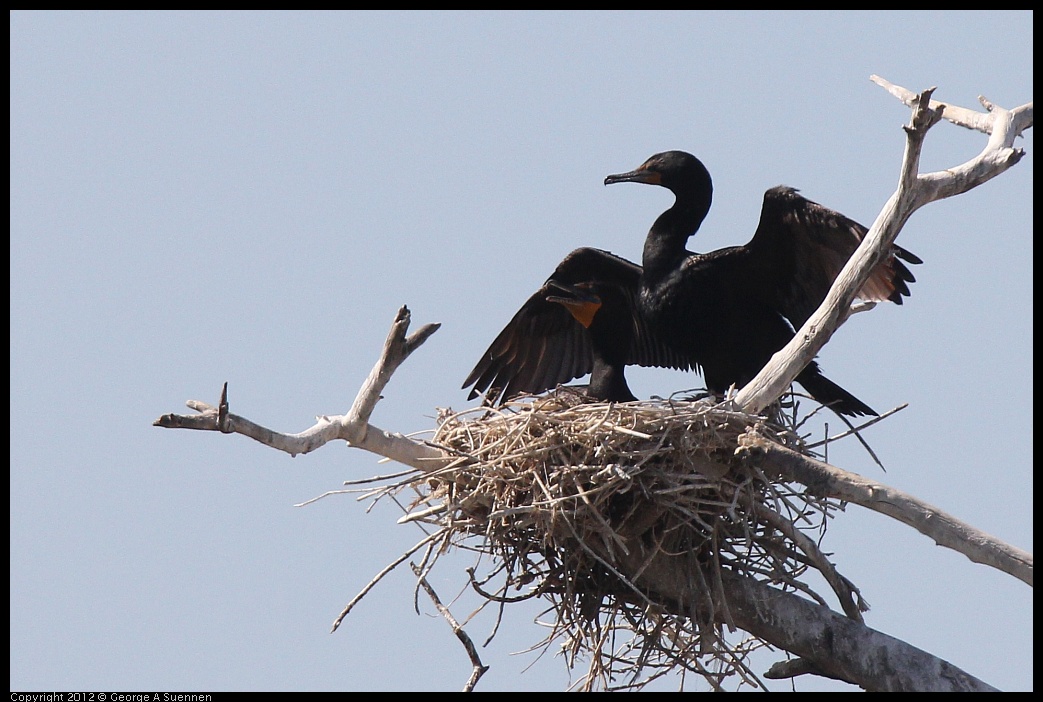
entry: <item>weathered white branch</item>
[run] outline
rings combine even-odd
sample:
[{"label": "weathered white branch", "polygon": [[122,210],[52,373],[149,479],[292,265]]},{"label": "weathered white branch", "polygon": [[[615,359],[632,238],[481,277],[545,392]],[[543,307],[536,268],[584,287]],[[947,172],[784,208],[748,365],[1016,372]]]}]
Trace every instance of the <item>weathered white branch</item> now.
[{"label": "weathered white branch", "polygon": [[[979,96],[979,100],[988,112],[984,113],[978,111],[931,100],[928,104],[931,110],[942,108],[942,118],[956,125],[991,135],[995,134],[994,118],[992,113],[998,108],[983,96]],[[910,90],[893,84],[881,77],[872,74],[869,79],[882,87],[909,107],[915,107],[919,96]],[[1033,124],[1033,103],[1029,103],[1009,111],[1012,123],[1009,128],[1019,135]]]},{"label": "weathered white branch", "polygon": [[[616,568],[656,602],[666,604],[671,611],[739,628],[777,647],[801,657],[805,662],[806,671],[846,681],[872,691],[995,691],[991,686],[947,662],[909,644],[867,626],[858,620],[838,614],[827,607],[727,569],[721,569],[717,588],[698,587],[699,564],[692,554],[679,549],[672,556],[669,550],[645,543],[640,536],[627,539],[625,554],[621,548],[613,561]],[[612,558],[602,546],[601,553],[607,559]]]},{"label": "weathered white branch", "polygon": [[[907,138],[898,187],[881,211],[863,241],[842,270],[823,302],[784,348],[777,352],[757,376],[738,392],[734,400],[745,411],[753,413],[761,411],[783,394],[797,376],[818,353],[836,330],[850,316],[853,299],[873,270],[886,256],[901,229],[912,213],[927,203],[965,192],[995,177],[1017,163],[1025,152],[1013,148],[1014,139],[1032,126],[1033,106],[1031,102],[1011,110],[1002,109],[982,99],[989,112],[984,113],[931,101],[932,88],[917,95],[873,75],[872,79],[914,109],[911,122],[905,129]],[[926,132],[942,118],[957,124],[989,134],[988,143],[979,155],[963,164],[940,172],[919,174],[919,159]]]},{"label": "weathered white branch", "polygon": [[1033,586],[1033,555],[1004,542],[915,497],[882,483],[839,469],[786,448],[749,431],[739,439],[740,449],[757,453],[757,465],[768,474],[776,473],[786,480],[803,484],[812,495],[835,498],[862,506],[893,518],[916,529],[942,546],[958,551],[974,562],[994,567]]},{"label": "weathered white branch", "polygon": [[427,471],[436,469],[448,463],[447,455],[436,448],[413,440],[400,434],[384,431],[367,422],[395,369],[438,328],[439,324],[427,324],[411,336],[406,336],[410,319],[409,311],[404,305],[397,313],[380,357],[363,384],[347,415],[319,416],[315,425],[298,434],[287,434],[274,431],[228,411],[226,383],[218,408],[194,399],[185,404],[201,414],[193,415],[166,414],[156,420],[154,426],[238,433],[294,456],[311,452],[331,441],[341,439],[355,447],[375,453],[412,467]]},{"label": "weathered white branch", "polygon": [[815,672],[858,685],[869,691],[916,691],[998,691],[993,687],[953,665],[918,648],[802,598],[754,580],[725,572],[721,576],[729,598],[729,608],[736,625],[774,645],[797,655],[814,666]]}]

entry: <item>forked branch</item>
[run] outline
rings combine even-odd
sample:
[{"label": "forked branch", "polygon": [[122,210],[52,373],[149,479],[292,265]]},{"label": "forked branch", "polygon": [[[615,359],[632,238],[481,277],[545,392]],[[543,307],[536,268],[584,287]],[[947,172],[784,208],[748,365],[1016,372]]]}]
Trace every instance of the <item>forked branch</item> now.
[{"label": "forked branch", "polygon": [[230,413],[225,383],[218,408],[196,399],[185,403],[200,414],[194,415],[166,414],[154,421],[154,427],[183,428],[241,434],[293,456],[311,452],[333,440],[344,440],[354,447],[369,451],[406,465],[423,470],[434,470],[448,462],[442,451],[399,434],[382,430],[367,423],[383,390],[400,364],[439,328],[439,324],[426,324],[411,336],[406,337],[411,315],[406,306],[399,309],[385,342],[382,354],[366,379],[347,414],[332,416],[319,416],[315,425],[299,433],[287,434],[268,429],[241,416]]},{"label": "forked branch", "polygon": [[[1025,153],[1013,147],[1014,140],[1033,125],[1033,106],[1031,102],[1008,111],[981,99],[988,112],[984,113],[931,101],[932,88],[916,94],[873,75],[872,80],[913,108],[910,124],[906,128],[906,145],[897,189],[887,202],[858,248],[841,271],[823,302],[784,348],[777,352],[757,376],[738,392],[734,400],[745,412],[758,413],[779,398],[849,316],[857,291],[861,289],[871,272],[887,255],[899,232],[913,212],[928,203],[965,192],[997,176],[1018,162]],[[924,139],[928,130],[941,119],[990,135],[981,154],[963,164],[939,172],[919,174],[919,161]]]}]

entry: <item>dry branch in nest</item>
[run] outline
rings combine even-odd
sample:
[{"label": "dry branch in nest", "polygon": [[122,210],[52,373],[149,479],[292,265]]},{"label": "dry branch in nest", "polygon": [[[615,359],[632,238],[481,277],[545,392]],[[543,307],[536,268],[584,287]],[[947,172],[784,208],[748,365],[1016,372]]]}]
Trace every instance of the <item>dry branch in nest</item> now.
[{"label": "dry branch in nest", "polygon": [[[437,528],[436,543],[466,547],[483,555],[484,572],[471,572],[473,588],[494,604],[539,597],[549,601],[553,616],[545,645],[560,644],[570,668],[583,658],[590,666],[579,686],[588,689],[640,688],[650,680],[670,672],[695,672],[717,689],[729,679],[762,686],[745,664],[746,655],[764,643],[755,638],[733,643],[722,629],[732,623],[722,573],[741,575],[800,592],[825,605],[828,598],[814,591],[804,576],[810,568],[820,572],[849,616],[859,621],[866,607],[856,589],[835,571],[816,545],[839,502],[767,478],[739,449],[739,438],[750,431],[792,450],[808,452],[792,421],[782,424],[704,402],[637,402],[621,404],[575,404],[566,389],[550,396],[496,410],[482,408],[457,414],[444,413],[431,443],[458,457],[446,467],[388,487],[388,492],[416,491],[410,514],[401,521],[422,521]],[[683,562],[685,598],[679,599],[662,587],[660,559]]]}]

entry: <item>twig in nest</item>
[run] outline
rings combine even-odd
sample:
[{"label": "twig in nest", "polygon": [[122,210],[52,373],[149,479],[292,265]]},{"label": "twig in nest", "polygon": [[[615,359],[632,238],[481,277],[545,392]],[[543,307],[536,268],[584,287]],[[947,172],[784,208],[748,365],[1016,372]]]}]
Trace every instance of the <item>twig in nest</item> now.
[{"label": "twig in nest", "polygon": [[476,649],[468,634],[457,622],[448,608],[444,606],[426,578],[421,575],[422,569],[414,564],[410,564],[414,573],[419,579],[419,585],[423,588],[437,608],[451,626],[455,635],[459,638],[465,649],[473,666],[472,673],[462,692],[471,692],[482,675],[488,670],[488,666],[483,665]]},{"label": "twig in nest", "polygon": [[443,532],[439,531],[431,534],[427,536],[410,549],[379,572],[346,606],[334,622],[331,629],[331,633],[337,630],[345,618],[359,601],[384,577],[400,564],[406,560],[414,553],[429,543],[443,536]]}]

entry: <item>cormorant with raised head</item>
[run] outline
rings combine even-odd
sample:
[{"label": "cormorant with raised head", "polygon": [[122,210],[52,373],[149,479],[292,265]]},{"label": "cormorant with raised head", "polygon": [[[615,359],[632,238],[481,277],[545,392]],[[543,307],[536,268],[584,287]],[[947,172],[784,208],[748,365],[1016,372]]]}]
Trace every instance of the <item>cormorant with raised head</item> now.
[{"label": "cormorant with raised head", "polygon": [[641,269],[637,264],[606,251],[592,248],[579,248],[567,255],[543,285],[529,298],[495,339],[464,382],[463,388],[473,385],[469,400],[484,392],[486,403],[495,404],[519,393],[536,394],[590,373],[586,394],[595,401],[630,401],[636,399],[626,383],[624,372],[625,365],[659,366],[687,370],[691,367],[680,355],[653,338],[637,309],[637,298]]},{"label": "cormorant with raised head", "polygon": [[[676,201],[654,221],[644,244],[637,310],[657,340],[668,345],[693,367],[701,367],[708,390],[721,395],[733,384],[740,388],[751,380],[819,306],[840,271],[866,234],[868,229],[845,216],[802,197],[795,189],[780,185],[765,192],[758,228],[749,243],[700,254],[687,251],[686,242],[699,228],[708,212],[712,201],[712,181],[706,168],[694,155],[681,151],[669,151],[653,155],[634,171],[608,176],[604,183],[636,182],[659,185],[673,192]],[[915,278],[897,257],[916,265],[921,259],[895,245],[890,256],[877,267],[858,295],[861,300],[902,302]],[[795,378],[815,400],[844,415],[876,415],[876,411],[824,376],[814,360]]]}]

